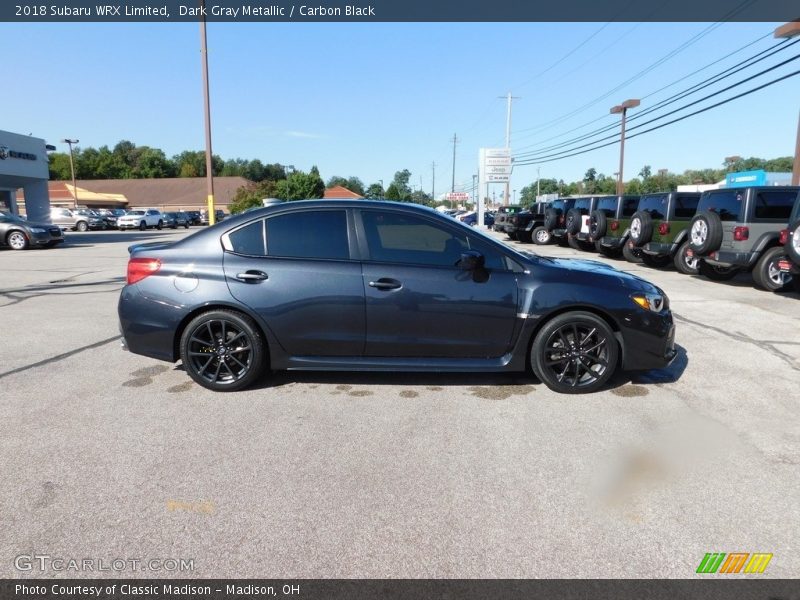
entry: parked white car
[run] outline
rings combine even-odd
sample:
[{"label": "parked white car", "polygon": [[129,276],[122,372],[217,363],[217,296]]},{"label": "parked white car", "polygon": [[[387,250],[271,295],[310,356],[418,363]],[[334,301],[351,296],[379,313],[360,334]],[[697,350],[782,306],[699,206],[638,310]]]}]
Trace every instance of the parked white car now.
[{"label": "parked white car", "polygon": [[117,225],[120,230],[137,228],[141,230],[152,228],[162,229],[164,222],[162,213],[156,209],[149,209],[143,210],[130,210],[124,215],[118,218]]}]

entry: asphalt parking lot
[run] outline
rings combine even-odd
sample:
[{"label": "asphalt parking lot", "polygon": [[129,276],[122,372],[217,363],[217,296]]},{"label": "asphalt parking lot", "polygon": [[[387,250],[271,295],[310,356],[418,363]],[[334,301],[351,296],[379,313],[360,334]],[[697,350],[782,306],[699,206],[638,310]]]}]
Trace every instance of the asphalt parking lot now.
[{"label": "asphalt parking lot", "polygon": [[[193,559],[194,571],[172,575],[203,577],[691,577],[706,552],[773,552],[765,577],[795,577],[800,569],[797,541],[800,530],[800,296],[756,291],[747,275],[723,284],[613,260],[615,265],[651,280],[668,292],[678,327],[679,357],[669,369],[616,378],[608,390],[587,396],[559,396],[530,376],[301,373],[280,374],[245,392],[219,395],[194,385],[179,368],[120,350],[115,305],[124,280],[128,245],[134,241],[178,238],[192,231],[71,233],[63,248],[0,253],[0,390],[0,451],[4,484],[0,490],[0,576],[99,576],[92,572],[17,570],[15,557],[34,554],[77,559]],[[566,248],[525,246],[545,254],[608,260]],[[161,576],[127,569],[114,576]]]}]

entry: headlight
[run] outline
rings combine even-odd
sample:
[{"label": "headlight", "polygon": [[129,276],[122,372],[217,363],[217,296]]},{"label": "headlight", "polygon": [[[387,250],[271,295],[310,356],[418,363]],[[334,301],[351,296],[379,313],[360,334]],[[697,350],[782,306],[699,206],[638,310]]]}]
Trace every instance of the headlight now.
[{"label": "headlight", "polygon": [[666,295],[652,294],[636,294],[631,296],[632,301],[643,309],[655,312],[660,312],[668,307],[668,299]]},{"label": "headlight", "polygon": [[31,229],[30,227],[30,231],[34,233],[46,233],[46,231],[45,229],[36,227],[32,227]]}]

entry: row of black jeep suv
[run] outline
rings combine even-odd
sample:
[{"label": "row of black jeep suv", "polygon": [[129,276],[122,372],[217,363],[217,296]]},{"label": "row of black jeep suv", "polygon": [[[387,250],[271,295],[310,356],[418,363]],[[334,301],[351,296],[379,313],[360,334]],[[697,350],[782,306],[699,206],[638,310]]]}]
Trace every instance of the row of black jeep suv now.
[{"label": "row of black jeep suv", "polygon": [[704,276],[717,281],[731,279],[741,272],[751,272],[756,286],[765,290],[778,291],[790,285],[800,292],[800,186],[722,188],[701,193],[668,192],[634,196],[594,196],[561,198],[548,203],[536,203],[528,209],[507,215],[501,226],[511,239],[544,245],[556,242],[586,251],[596,251],[608,257],[620,257],[655,268],[663,268],[673,265],[680,273]]}]

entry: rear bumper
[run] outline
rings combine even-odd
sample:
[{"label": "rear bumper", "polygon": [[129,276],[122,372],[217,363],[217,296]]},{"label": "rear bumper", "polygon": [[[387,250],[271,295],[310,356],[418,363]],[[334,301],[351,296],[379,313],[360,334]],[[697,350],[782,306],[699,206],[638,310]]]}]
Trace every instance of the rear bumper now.
[{"label": "rear bumper", "polygon": [[744,268],[752,268],[761,256],[761,252],[736,252],[719,250],[707,255],[699,255],[696,253],[686,253],[692,256],[696,256],[702,259],[707,263],[715,266],[730,267],[734,266]]},{"label": "rear bumper", "polygon": [[673,244],[669,243],[648,242],[641,249],[645,254],[653,256],[671,256],[676,249]]},{"label": "rear bumper", "polygon": [[567,233],[566,229],[560,228],[558,229],[553,229],[551,233],[554,237],[560,238],[568,236],[567,235]]},{"label": "rear bumper", "polygon": [[620,237],[604,236],[600,241],[601,246],[605,248],[616,249],[622,249],[627,239],[626,237]]}]

